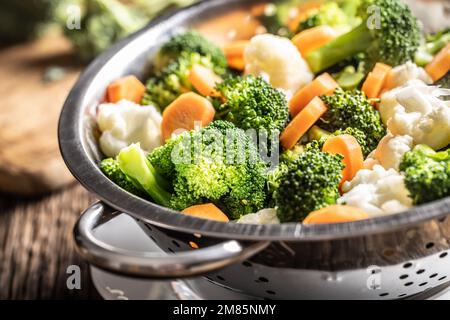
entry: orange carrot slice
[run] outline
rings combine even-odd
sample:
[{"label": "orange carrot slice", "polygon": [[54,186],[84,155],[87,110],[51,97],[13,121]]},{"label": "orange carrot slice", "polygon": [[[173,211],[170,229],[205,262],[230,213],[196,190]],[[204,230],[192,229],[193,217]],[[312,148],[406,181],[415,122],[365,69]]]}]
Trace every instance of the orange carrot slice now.
[{"label": "orange carrot slice", "polygon": [[144,85],[134,76],[130,75],[119,79],[113,82],[108,86],[107,91],[107,98],[108,102],[115,103],[123,99],[135,102],[136,103],[140,103],[142,99],[146,89]]},{"label": "orange carrot slice", "polygon": [[227,59],[228,64],[230,68],[240,71],[244,71],[245,67],[244,53],[246,48],[250,42],[246,40],[239,40],[237,41],[231,42],[225,45],[223,49],[225,55]]},{"label": "orange carrot slice", "polygon": [[211,103],[205,98],[193,92],[189,92],[184,94],[183,94],[174,101],[164,110],[161,128],[162,136],[165,141],[171,137],[171,135],[177,131],[194,130],[197,123],[202,125],[200,126],[205,126],[214,120],[215,110]]},{"label": "orange carrot slice", "polygon": [[439,80],[449,72],[450,68],[450,43],[443,48],[425,68],[426,71],[435,82]]},{"label": "orange carrot slice", "polygon": [[379,98],[381,92],[383,88],[386,84],[389,74],[392,68],[391,66],[381,63],[376,63],[374,68],[368,75],[364,83],[363,82],[362,90],[370,100],[371,99]]},{"label": "orange carrot slice", "polygon": [[216,85],[223,80],[211,70],[203,66],[196,64],[192,68],[189,74],[188,79],[193,86],[201,95],[206,96],[221,97],[220,93],[215,90]]},{"label": "orange carrot slice", "polygon": [[360,208],[343,205],[331,205],[311,213],[304,219],[303,224],[325,224],[338,223],[349,222],[367,219],[369,218],[368,214],[361,209]]},{"label": "orange carrot slice", "polygon": [[229,222],[229,219],[218,207],[211,203],[206,203],[208,204],[195,205],[185,209],[181,211],[184,215],[185,214],[204,219],[213,220],[224,222]]},{"label": "orange carrot slice", "polygon": [[243,58],[246,47],[249,45],[250,41],[246,40],[239,40],[228,43],[223,48],[224,53],[227,58],[234,57],[239,57]]},{"label": "orange carrot slice", "polygon": [[333,93],[338,86],[337,82],[327,73],[324,73],[316,78],[310,83],[298,91],[290,101],[289,104],[290,112],[293,117],[297,115],[313,98],[323,95],[329,95]]},{"label": "orange carrot slice", "polygon": [[336,30],[326,25],[322,25],[305,30],[296,35],[292,40],[294,44],[298,49],[303,56],[305,56],[310,52],[321,47],[337,37],[339,35]]},{"label": "orange carrot slice", "polygon": [[364,157],[360,146],[356,139],[353,136],[346,134],[329,138],[325,143],[322,149],[322,151],[333,154],[339,154],[343,156],[343,163],[346,165],[342,173],[342,179],[341,184],[346,181],[352,180],[359,170],[363,169],[364,165]]},{"label": "orange carrot slice", "polygon": [[245,61],[243,58],[237,57],[232,57],[227,59],[228,65],[231,68],[238,71],[242,71],[245,70]]},{"label": "orange carrot slice", "polygon": [[320,118],[327,110],[327,108],[324,103],[319,97],[315,97],[289,124],[284,130],[280,137],[281,143],[285,149],[290,149],[296,145],[296,144],[307,132]]}]

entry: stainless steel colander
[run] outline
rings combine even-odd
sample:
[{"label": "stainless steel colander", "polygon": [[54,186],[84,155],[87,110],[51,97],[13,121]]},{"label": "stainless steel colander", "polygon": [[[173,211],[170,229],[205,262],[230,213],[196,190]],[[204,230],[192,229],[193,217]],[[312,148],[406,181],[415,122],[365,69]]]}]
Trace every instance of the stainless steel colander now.
[{"label": "stainless steel colander", "polygon": [[[91,64],[81,77],[70,94],[62,111],[59,126],[59,139],[61,151],[70,170],[80,182],[102,200],[85,211],[75,227],[75,240],[81,255],[93,265],[114,272],[138,277],[159,278],[175,278],[202,275],[215,284],[253,296],[275,299],[327,298],[366,299],[391,299],[409,297],[450,283],[450,197],[416,208],[401,214],[350,223],[323,225],[284,224],[280,225],[247,225],[203,220],[180,214],[129,194],[118,187],[102,174],[97,165],[102,157],[97,144],[98,133],[94,121],[95,106],[103,97],[105,88],[113,79],[132,73],[142,77],[150,55],[177,29],[193,25],[197,22],[263,1],[212,0],[203,2],[159,19],[137,33],[117,44]],[[103,243],[95,237],[94,228],[121,212],[125,212],[137,220],[147,235],[169,254],[131,252]]]}]

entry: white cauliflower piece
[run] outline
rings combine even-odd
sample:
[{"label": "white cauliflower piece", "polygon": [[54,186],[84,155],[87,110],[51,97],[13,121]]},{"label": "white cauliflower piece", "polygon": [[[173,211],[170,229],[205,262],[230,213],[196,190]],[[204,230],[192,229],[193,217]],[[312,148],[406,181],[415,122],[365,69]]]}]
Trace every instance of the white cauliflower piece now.
[{"label": "white cauliflower piece", "polygon": [[374,154],[375,159],[386,169],[394,169],[398,171],[400,164],[404,154],[412,150],[413,146],[413,137],[406,135],[395,136],[391,133],[388,133],[380,142],[377,147]]},{"label": "white cauliflower piece", "polygon": [[394,135],[408,135],[412,137],[415,144],[426,144],[436,150],[440,149],[450,144],[450,102],[439,99],[439,97],[450,93],[449,89],[442,89],[435,86],[428,86],[423,83],[417,82],[412,82],[403,87],[397,88],[382,95],[379,110],[383,121],[387,126],[388,130]]},{"label": "white cauliflower piece", "polygon": [[404,64],[396,67],[391,70],[388,78],[387,83],[388,89],[391,89],[402,86],[406,84],[412,80],[419,80],[427,84],[432,84],[433,82],[431,78],[423,68],[418,66],[414,62],[409,61]]},{"label": "white cauliflower piece", "polygon": [[342,188],[344,194],[338,199],[337,203],[362,208],[370,217],[374,217],[397,213],[406,210],[412,206],[412,201],[406,188],[404,183],[404,179],[402,175],[393,169],[385,170],[381,165],[375,165],[371,171],[366,169],[360,170],[352,181],[345,182]]},{"label": "white cauliflower piece", "polygon": [[256,76],[261,76],[275,87],[284,91],[289,98],[293,96],[300,88],[312,81],[314,76],[309,67],[294,44],[286,38],[281,37],[269,34],[262,34],[252,38],[245,51],[246,73]]},{"label": "white cauliflower piece", "polygon": [[121,150],[133,143],[139,143],[144,151],[149,152],[161,145],[161,127],[162,117],[155,107],[151,106],[141,106],[127,100],[123,100],[115,104],[109,103],[99,105],[98,109],[97,122],[101,132],[100,143],[101,149],[106,156],[111,157],[117,156]]},{"label": "white cauliflower piece", "polygon": [[242,216],[237,222],[237,223],[246,224],[279,224],[280,222],[277,216],[277,209],[268,208],[267,209],[263,209],[257,212],[258,213],[253,213]]}]

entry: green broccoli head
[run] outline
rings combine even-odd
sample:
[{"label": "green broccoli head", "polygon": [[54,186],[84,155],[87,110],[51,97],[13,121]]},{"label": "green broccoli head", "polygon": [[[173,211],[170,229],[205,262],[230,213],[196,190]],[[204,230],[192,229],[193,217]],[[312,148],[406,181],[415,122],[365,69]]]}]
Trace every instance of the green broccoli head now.
[{"label": "green broccoli head", "polygon": [[225,73],[227,68],[227,61],[223,52],[220,48],[196,31],[186,31],[188,32],[181,33],[174,36],[162,46],[156,58],[155,66],[159,70],[163,69],[167,64],[178,59],[183,53],[197,53],[202,56],[209,58],[213,66],[213,69],[216,74],[221,75]]},{"label": "green broccoli head", "polygon": [[289,119],[289,113],[287,101],[285,95],[280,91],[272,86],[262,78],[249,75],[245,77],[230,77],[224,80],[222,83],[218,84],[216,89],[221,93],[224,98],[225,102],[216,104],[216,108],[218,112],[218,117],[233,123],[238,127],[245,130],[250,129],[260,130],[263,129],[270,133],[278,130],[280,133],[285,127]]},{"label": "green broccoli head", "polygon": [[363,22],[358,26],[347,33],[342,35],[326,45],[308,54],[306,58],[312,70],[316,73],[334,65],[349,57],[361,52],[367,53],[367,66],[369,69],[377,62],[382,62],[394,66],[402,64],[413,59],[421,40],[421,31],[417,20],[412,14],[408,6],[398,0],[363,0],[357,14],[362,18]]},{"label": "green broccoli head", "polygon": [[117,160],[112,158],[108,158],[101,161],[99,166],[103,173],[112,181],[120,187],[125,190],[135,195],[146,198],[145,192],[139,187],[134,184],[131,179],[128,178],[120,169],[119,164]]},{"label": "green broccoli head", "polygon": [[209,57],[203,56],[198,53],[193,53],[183,52],[177,60],[171,62],[160,71],[148,79],[146,86],[146,91],[143,99],[141,103],[144,105],[154,105],[163,110],[171,103],[183,93],[190,91],[195,91],[192,85],[188,79],[190,71],[195,64],[199,64],[208,68],[213,69],[213,64]]},{"label": "green broccoli head", "polygon": [[338,3],[334,2],[330,2],[323,5],[318,9],[311,12],[306,19],[300,22],[297,31],[298,32],[304,31],[304,30],[318,26],[325,25],[340,29],[344,29],[351,28],[351,26],[354,22],[355,18],[347,15],[346,11],[341,8]]},{"label": "green broccoli head", "polygon": [[172,208],[180,210],[193,205],[212,201],[232,218],[236,219],[243,215],[258,211],[264,207],[266,200],[265,188],[266,184],[266,165],[262,160],[252,139],[243,130],[236,128],[232,123],[221,121],[216,121],[200,131],[187,132],[169,141],[163,146],[155,150],[148,156],[148,160],[157,171],[173,182],[173,194],[170,204]]},{"label": "green broccoli head", "polygon": [[287,171],[281,178],[278,190],[275,195],[275,201],[277,208],[277,215],[281,222],[300,222],[311,212],[335,203],[339,196],[339,184],[342,178],[342,171],[344,167],[342,163],[342,156],[325,153],[318,150],[309,150],[300,154],[297,160],[289,165]]},{"label": "green broccoli head", "polygon": [[415,205],[422,204],[450,196],[450,148],[445,151],[437,152],[425,145],[418,145],[411,151],[405,154],[399,167],[405,178],[405,184]]},{"label": "green broccoli head", "polygon": [[[370,102],[362,92],[358,90],[352,91],[345,91],[338,87],[333,95],[321,97],[328,109],[328,110],[320,120],[318,125],[322,128],[331,132],[339,130],[350,130],[355,137],[359,142],[366,141],[361,146],[363,149],[364,154],[368,154],[376,148],[379,142],[386,134],[386,129],[382,121],[379,113],[370,103]],[[363,133],[366,138],[361,137]]]}]

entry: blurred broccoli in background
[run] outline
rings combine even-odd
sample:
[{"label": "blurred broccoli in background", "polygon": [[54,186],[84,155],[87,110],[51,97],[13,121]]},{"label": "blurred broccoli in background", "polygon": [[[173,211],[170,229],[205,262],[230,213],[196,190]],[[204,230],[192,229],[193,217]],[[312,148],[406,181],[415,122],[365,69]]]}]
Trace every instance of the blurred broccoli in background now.
[{"label": "blurred broccoli in background", "polygon": [[0,41],[3,43],[13,43],[28,40],[39,35],[52,23],[57,22],[68,5],[72,3],[77,3],[77,0],[1,0],[0,3],[1,8],[0,13]]},{"label": "blurred broccoli in background", "polygon": [[[142,27],[159,13],[169,8],[190,5],[197,0],[1,0],[0,21],[0,42],[7,43],[25,41],[39,35],[50,25],[59,26],[74,46],[78,57],[84,62],[88,62],[115,42]],[[73,5],[80,6],[80,28],[68,29],[67,22],[74,17],[68,8]]]}]

